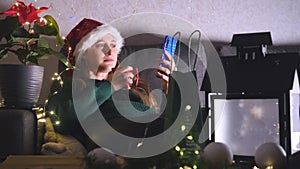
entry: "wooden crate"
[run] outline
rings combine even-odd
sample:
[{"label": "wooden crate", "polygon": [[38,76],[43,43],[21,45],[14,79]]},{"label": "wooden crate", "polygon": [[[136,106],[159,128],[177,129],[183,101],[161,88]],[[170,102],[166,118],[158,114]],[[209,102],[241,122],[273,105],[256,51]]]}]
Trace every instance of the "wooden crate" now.
[{"label": "wooden crate", "polygon": [[6,160],[1,163],[0,164],[0,169],[86,169],[86,165],[85,161],[84,156],[71,156],[51,155],[31,155],[27,156],[19,155],[10,155],[12,156],[8,156]]}]

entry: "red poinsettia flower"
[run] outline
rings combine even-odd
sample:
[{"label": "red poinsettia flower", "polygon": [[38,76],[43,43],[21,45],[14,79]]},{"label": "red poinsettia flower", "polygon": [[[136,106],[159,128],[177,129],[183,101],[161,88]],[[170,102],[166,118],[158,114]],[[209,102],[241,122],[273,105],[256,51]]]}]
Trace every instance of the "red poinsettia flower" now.
[{"label": "red poinsettia flower", "polygon": [[48,7],[42,7],[38,8],[38,9],[33,6],[31,2],[27,7],[23,2],[19,1],[15,1],[17,2],[9,9],[1,13],[3,14],[11,16],[18,16],[18,18],[21,24],[24,25],[26,22],[31,23],[34,21],[39,19],[38,14],[39,13],[44,11],[48,9]]}]

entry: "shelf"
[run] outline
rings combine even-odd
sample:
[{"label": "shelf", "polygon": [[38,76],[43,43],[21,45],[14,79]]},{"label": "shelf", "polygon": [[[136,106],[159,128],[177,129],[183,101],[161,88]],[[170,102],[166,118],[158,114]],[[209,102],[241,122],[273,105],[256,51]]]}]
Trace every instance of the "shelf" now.
[{"label": "shelf", "polygon": [[10,155],[12,156],[8,156],[6,160],[1,163],[0,164],[0,169],[85,169],[85,158],[82,156],[72,156],[52,155],[30,155],[26,156],[22,155]]}]

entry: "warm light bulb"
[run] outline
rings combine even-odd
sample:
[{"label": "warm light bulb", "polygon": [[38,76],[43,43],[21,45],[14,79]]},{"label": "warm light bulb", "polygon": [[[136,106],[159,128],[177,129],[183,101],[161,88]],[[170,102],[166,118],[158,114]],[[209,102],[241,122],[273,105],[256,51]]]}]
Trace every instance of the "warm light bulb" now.
[{"label": "warm light bulb", "polygon": [[35,33],[34,32],[34,29],[30,29],[29,32],[31,34]]},{"label": "warm light bulb", "polygon": [[187,136],[188,141],[189,140],[193,140],[193,138],[190,134],[189,136]]},{"label": "warm light bulb", "polygon": [[181,150],[179,146],[176,146],[175,149],[176,151],[180,151]]},{"label": "warm light bulb", "polygon": [[184,152],[182,151],[180,151],[180,155],[183,156],[184,154]]},{"label": "warm light bulb", "polygon": [[181,126],[181,131],[185,131],[186,130],[186,126],[184,125]]},{"label": "warm light bulb", "polygon": [[52,115],[54,114],[54,111],[52,111],[48,112]]},{"label": "warm light bulb", "polygon": [[273,165],[269,165],[271,166],[267,166],[266,169],[273,169]]},{"label": "warm light bulb", "polygon": [[195,150],[194,153],[197,155],[200,153],[199,150]]},{"label": "warm light bulb", "polygon": [[193,169],[197,169],[197,166],[195,165],[193,165]]},{"label": "warm light bulb", "polygon": [[36,115],[38,119],[42,118],[44,116],[42,114],[38,114]]},{"label": "warm light bulb", "polygon": [[186,105],[185,110],[186,111],[192,110],[191,109],[191,105]]},{"label": "warm light bulb", "polygon": [[40,16],[40,20],[39,18],[40,22],[45,22],[43,23],[47,24],[47,20],[45,18],[41,17]]},{"label": "warm light bulb", "polygon": [[38,123],[39,122],[45,123],[46,121],[46,119],[44,118],[42,119],[38,119]]},{"label": "warm light bulb", "polygon": [[60,121],[56,121],[55,123],[56,125],[60,125]]}]

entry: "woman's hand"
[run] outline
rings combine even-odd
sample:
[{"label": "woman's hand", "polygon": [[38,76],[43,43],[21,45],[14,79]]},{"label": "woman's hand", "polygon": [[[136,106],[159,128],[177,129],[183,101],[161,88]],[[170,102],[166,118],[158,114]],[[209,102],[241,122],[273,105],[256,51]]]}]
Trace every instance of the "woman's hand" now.
[{"label": "woman's hand", "polygon": [[167,51],[164,51],[164,53],[167,57],[167,59],[161,61],[161,64],[166,65],[166,67],[160,66],[162,65],[155,67],[160,71],[155,71],[155,75],[160,78],[162,79],[163,83],[163,90],[167,95],[168,90],[168,86],[169,78],[170,74],[175,70],[177,70],[174,59],[171,56]]},{"label": "woman's hand", "polygon": [[115,91],[117,91],[124,88],[130,89],[131,84],[132,86],[134,76],[133,71],[132,73],[133,69],[131,66],[128,66],[124,67],[118,67],[115,71],[114,73],[110,74],[107,80],[110,81]]}]

